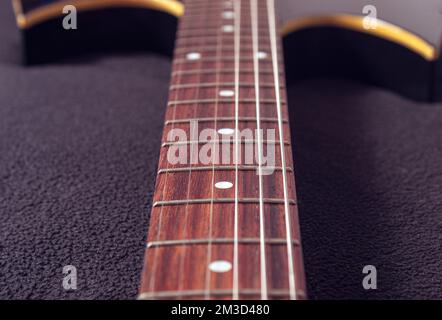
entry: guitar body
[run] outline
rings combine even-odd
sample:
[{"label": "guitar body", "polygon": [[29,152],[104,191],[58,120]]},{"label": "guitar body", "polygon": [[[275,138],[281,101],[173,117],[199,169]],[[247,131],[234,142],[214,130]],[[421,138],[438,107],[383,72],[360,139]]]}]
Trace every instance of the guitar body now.
[{"label": "guitar body", "polygon": [[[220,226],[225,222],[231,232],[225,235],[222,228],[213,227],[217,236],[205,236],[209,223],[201,224],[192,218],[201,210],[183,194],[187,183],[199,192],[198,201],[210,198],[208,185],[203,180],[187,181],[164,164],[167,135],[154,147],[160,150],[160,163],[147,193],[152,195],[148,206],[152,211],[142,272],[138,270],[140,276],[138,298],[147,299],[221,298],[258,299],[351,298],[441,297],[432,275],[438,262],[421,267],[429,257],[431,244],[439,238],[436,227],[430,230],[426,241],[417,238],[423,244],[402,255],[408,234],[421,235],[423,230],[414,228],[422,213],[417,213],[422,192],[410,197],[408,187],[398,188],[399,195],[392,191],[395,185],[409,184],[411,190],[427,183],[419,172],[435,185],[441,181],[425,169],[414,171],[415,185],[402,175],[420,161],[437,171],[438,138],[427,139],[439,116],[437,102],[442,100],[442,76],[439,54],[442,29],[438,22],[440,1],[426,1],[418,5],[413,1],[398,7],[394,1],[373,1],[379,20],[376,29],[365,19],[372,9],[364,10],[365,1],[295,1],[277,0],[276,13],[282,38],[269,43],[268,56],[274,50],[277,63],[267,65],[271,84],[279,77],[282,93],[279,100],[262,88],[262,104],[274,103],[282,108],[281,114],[265,115],[283,127],[284,140],[277,140],[283,149],[288,148],[286,165],[279,164],[275,176],[275,187],[269,187],[265,201],[253,194],[242,197],[239,205],[224,199],[239,199],[226,192],[203,206],[216,208],[213,212],[235,212],[234,206],[255,205],[253,213],[260,212],[259,205],[273,207],[274,221],[263,226],[255,225],[264,216],[245,214],[240,228],[247,236],[235,237],[234,216],[215,219]],[[181,38],[180,23],[192,25],[196,18],[186,20],[186,4],[173,0],[57,1],[13,0],[17,23],[22,32],[24,61],[33,68],[86,57],[129,52],[160,53],[172,59],[172,76],[169,102],[164,101],[166,128],[178,118],[189,119],[191,113],[171,113],[172,108],[179,108],[180,100],[191,101],[191,93],[176,94],[173,88],[182,85],[174,77],[177,73],[193,71],[182,62],[194,46]],[[362,269],[366,265],[377,265],[381,280],[389,284],[400,282],[393,290],[367,291],[361,287]],[[206,250],[197,251],[208,243],[217,262],[225,262],[239,250],[240,254],[232,261],[233,269],[218,274],[216,270],[226,265],[216,263],[212,273],[208,272],[205,258]],[[62,8],[68,4],[77,7],[77,30],[62,29],[66,15]],[[405,265],[411,265],[424,279],[411,289],[404,284],[408,278]],[[268,8],[264,0],[258,0],[258,21],[272,21],[261,9]],[[255,191],[262,182],[252,175],[244,179],[244,185]],[[396,118],[399,109],[381,111],[385,100],[388,105],[405,104],[405,112]],[[245,61],[252,71],[243,81],[253,89],[255,61]],[[438,226],[432,205],[426,204],[426,212],[431,216],[425,225]],[[401,236],[395,239],[387,237],[396,227],[388,215],[397,218]],[[175,187],[165,188],[164,173],[174,175]],[[410,144],[403,150],[395,149],[398,135]],[[180,216],[178,200],[193,209]],[[268,290],[263,293],[263,269],[268,271]],[[158,118],[150,117],[147,127],[158,128]],[[369,128],[363,117],[383,123]],[[398,214],[399,210],[410,212],[411,222]],[[237,103],[254,104],[247,95]],[[200,81],[209,84],[216,81],[208,76]],[[317,84],[320,92],[308,88],[309,83]],[[186,246],[188,240],[196,241],[189,250]],[[235,272],[235,264],[248,266]],[[200,0],[188,6],[205,6]],[[244,118],[258,118],[256,114],[245,114]],[[235,286],[235,275],[244,281]],[[285,79],[288,85],[288,101],[285,95]],[[375,147],[386,141],[381,147],[381,157]],[[267,257],[268,266],[262,266],[263,256]],[[377,172],[377,164],[388,173]],[[164,210],[169,210],[165,218],[160,218]],[[418,290],[430,286],[426,294]],[[276,77],[271,71],[280,66]],[[221,169],[226,180],[230,174]],[[232,65],[228,64],[223,72],[228,72]],[[185,125],[178,122],[178,126],[186,131]],[[266,30],[258,38],[266,38]],[[374,98],[371,104],[365,96]],[[228,82],[234,83],[233,75]],[[186,169],[172,167],[177,171]],[[297,181],[295,190],[294,173]]]},{"label": "guitar body", "polygon": [[[84,26],[72,32],[68,32],[62,27],[64,18],[63,9],[68,4],[64,1],[14,1],[16,10],[23,19],[18,18],[18,24],[22,26],[25,48],[25,60],[30,64],[55,61],[63,57],[76,56],[86,53],[97,52],[115,52],[154,51],[171,56],[173,51],[178,18],[177,15],[182,14],[183,7],[179,2],[163,1],[167,5],[157,6],[154,1],[144,1],[84,1],[72,2],[76,9],[77,25]],[[156,29],[159,32],[151,32]]]},{"label": "guitar body", "polygon": [[[417,5],[413,0],[399,6],[393,1],[376,1],[367,6],[364,1],[330,1],[325,5],[321,0],[302,2],[278,1],[278,16],[281,21],[288,82],[323,76],[334,76],[351,79],[386,88],[418,101],[440,101],[442,97],[442,73],[439,55],[442,33],[439,23],[441,2],[437,0],[427,1]],[[24,33],[26,62],[33,63],[53,61],[61,57],[89,52],[151,50],[172,56],[177,21],[184,11],[184,5],[177,1],[161,1],[156,3],[148,0],[123,1],[78,1],[78,23],[84,27],[67,34],[64,29],[58,27],[64,18],[62,8],[67,4],[62,1],[15,1],[20,23]],[[378,21],[366,20],[374,14]]]}]

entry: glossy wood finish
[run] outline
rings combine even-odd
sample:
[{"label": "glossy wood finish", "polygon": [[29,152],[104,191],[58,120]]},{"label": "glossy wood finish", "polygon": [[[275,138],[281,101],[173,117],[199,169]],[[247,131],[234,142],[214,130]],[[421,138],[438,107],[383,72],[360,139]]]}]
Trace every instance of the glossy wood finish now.
[{"label": "glossy wood finish", "polygon": [[[186,12],[179,24],[167,110],[152,212],[140,292],[141,299],[301,299],[306,297],[298,218],[292,154],[279,35],[273,38],[278,40],[272,44],[272,8],[266,6],[274,2],[263,0],[252,1],[219,0],[213,1],[191,0],[185,2]],[[244,163],[250,143],[232,141],[223,152],[230,151],[230,160],[223,164],[201,163],[171,164],[167,158],[168,151],[173,145],[167,137],[171,129],[181,129],[191,137],[191,119],[198,120],[197,134],[208,128],[217,130],[221,128],[256,129],[275,129],[275,171],[270,175],[257,175],[258,161],[255,157],[251,163]],[[207,265],[216,260],[231,262],[232,270],[221,273],[210,271]],[[232,182],[233,188],[221,189],[213,187],[219,181]],[[241,164],[235,165],[233,155],[236,147],[241,150]],[[220,90],[231,90],[235,92],[234,97],[219,97]],[[199,60],[187,60],[187,54],[193,52],[202,54]],[[265,134],[261,142],[265,155],[269,142]],[[233,25],[235,32],[223,32],[223,25]],[[222,18],[225,11],[235,12],[233,19]],[[255,59],[257,50],[267,53],[264,59]],[[205,144],[188,144],[198,152]],[[274,65],[272,54],[279,59]],[[253,22],[252,15],[258,17]]]}]

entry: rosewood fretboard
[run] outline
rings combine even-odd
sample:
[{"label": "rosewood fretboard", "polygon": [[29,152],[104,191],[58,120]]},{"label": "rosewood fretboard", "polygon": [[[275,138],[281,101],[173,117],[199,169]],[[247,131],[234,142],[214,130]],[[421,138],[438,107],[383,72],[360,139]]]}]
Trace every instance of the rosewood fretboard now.
[{"label": "rosewood fretboard", "polygon": [[[185,2],[185,13],[179,23],[169,98],[147,243],[140,295],[144,299],[305,299],[305,287],[288,119],[287,104],[279,35],[276,31],[274,0],[190,0]],[[273,144],[275,162],[267,173],[269,163],[264,163],[271,150]],[[264,130],[262,135],[243,136],[244,131]],[[217,134],[199,135],[205,129],[211,129]],[[189,160],[176,163],[177,154]],[[246,158],[250,153],[257,154],[250,163]],[[186,140],[178,139],[177,133],[185,133]],[[209,156],[210,162],[201,159],[201,154]],[[267,129],[274,129],[275,135],[267,134]]]}]

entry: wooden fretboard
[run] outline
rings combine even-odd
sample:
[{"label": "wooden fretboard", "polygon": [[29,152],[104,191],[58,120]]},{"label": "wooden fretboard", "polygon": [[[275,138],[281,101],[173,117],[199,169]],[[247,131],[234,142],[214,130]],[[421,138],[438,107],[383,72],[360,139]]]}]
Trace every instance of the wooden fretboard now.
[{"label": "wooden fretboard", "polygon": [[[173,64],[173,69],[151,219],[139,299],[305,299],[305,285],[298,219],[290,134],[280,41],[275,20],[274,0],[187,0],[185,4],[185,15],[180,19]],[[266,159],[273,145],[275,162],[271,169]],[[199,135],[204,130],[217,134]],[[253,137],[246,137],[247,130],[253,133]],[[274,136],[268,133],[267,129],[274,129]],[[264,131],[262,135],[255,133],[256,129]]]}]

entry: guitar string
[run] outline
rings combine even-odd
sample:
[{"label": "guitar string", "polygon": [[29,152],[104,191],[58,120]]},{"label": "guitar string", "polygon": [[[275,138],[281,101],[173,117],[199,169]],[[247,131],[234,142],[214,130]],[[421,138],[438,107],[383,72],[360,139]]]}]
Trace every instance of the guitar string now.
[{"label": "guitar string", "polygon": [[[212,162],[212,168],[211,191],[211,199],[209,217],[209,233],[208,240],[209,238],[208,247],[208,260],[206,266],[208,266],[211,260],[212,252],[211,248],[212,244],[212,228],[213,216],[214,198],[215,170],[215,160],[218,154],[219,150],[217,148],[217,144],[215,140],[219,141],[221,139],[214,139],[213,144],[211,152]],[[219,87],[220,67],[220,52],[222,47],[223,35],[221,31],[221,25],[217,32],[217,45],[215,65],[215,84],[216,82],[215,89],[216,98],[215,96],[214,119],[214,127],[213,129],[216,133],[218,122],[217,123],[218,114],[218,100],[220,85]],[[210,281],[211,275],[210,271],[206,271],[206,292],[205,296],[208,300],[210,297]],[[222,20],[220,17],[218,19]]]},{"label": "guitar string", "polygon": [[[179,268],[178,290],[182,291],[181,287],[183,283],[182,278],[184,274],[184,260],[185,252],[189,249],[184,248],[179,260]],[[186,198],[190,199],[191,184],[192,172],[192,155],[193,147],[194,146],[190,145],[190,151],[189,156],[190,159],[189,170],[187,188],[187,194]],[[189,205],[189,200],[185,206],[184,219],[183,238],[186,239],[187,235],[188,227]],[[197,118],[198,103],[194,103],[193,118]],[[199,86],[194,93],[195,100],[198,100],[200,93]],[[197,64],[200,65],[196,69],[203,69],[203,58],[199,59]],[[198,41],[204,46],[206,37],[204,37]],[[201,83],[201,74],[197,74],[197,83]],[[190,139],[193,140],[193,135],[189,129],[190,135]],[[208,1],[204,5],[204,11],[208,6]],[[205,16],[203,20],[207,20],[208,16]],[[187,18],[190,19],[189,15]],[[198,135],[198,132],[195,133]],[[197,156],[198,158],[198,151]],[[198,148],[198,146],[195,147]]]},{"label": "guitar string", "polygon": [[258,38],[258,11],[257,0],[250,0],[252,33],[253,51],[254,75],[256,108],[257,128],[256,132],[257,136],[258,154],[258,166],[259,188],[259,200],[260,246],[260,263],[261,285],[261,298],[266,301],[268,297],[267,288],[266,257],[265,246],[264,207],[262,163],[262,149],[260,117],[260,102],[259,79],[258,45],[259,47]]},{"label": "guitar string", "polygon": [[241,0],[234,0],[234,10],[235,16],[234,29],[235,35],[234,35],[235,67],[234,65],[235,73],[235,93],[236,91],[235,100],[235,159],[235,183],[234,226],[234,237],[233,278],[233,291],[232,293],[234,301],[239,299],[239,249],[238,240],[239,236],[238,225],[238,190],[239,176],[238,178],[239,170],[238,166],[239,144],[238,142],[239,138],[239,84],[240,50],[240,38],[241,16]]},{"label": "guitar string", "polygon": [[283,179],[284,199],[285,221],[286,229],[287,251],[288,261],[289,283],[290,298],[296,301],[296,284],[292,246],[291,223],[288,191],[287,182],[286,163],[284,145],[282,141],[284,142],[280,92],[278,57],[276,35],[275,9],[274,4],[274,0],[267,0],[267,9],[269,29],[272,55],[273,73],[275,84],[275,93],[278,117],[278,124],[280,145],[282,173]]}]

